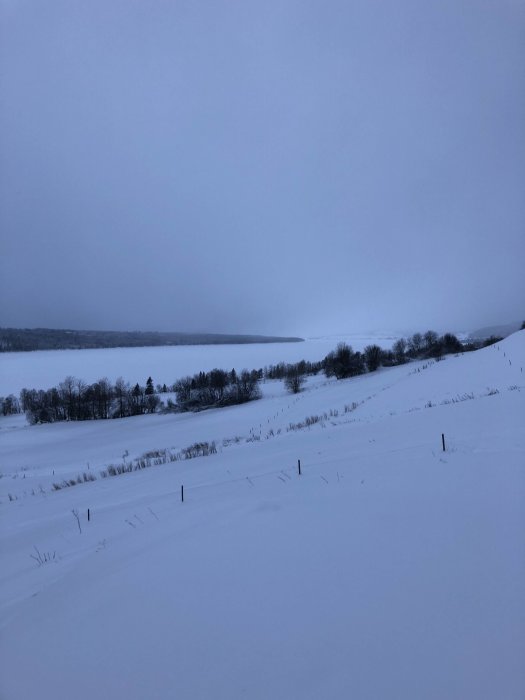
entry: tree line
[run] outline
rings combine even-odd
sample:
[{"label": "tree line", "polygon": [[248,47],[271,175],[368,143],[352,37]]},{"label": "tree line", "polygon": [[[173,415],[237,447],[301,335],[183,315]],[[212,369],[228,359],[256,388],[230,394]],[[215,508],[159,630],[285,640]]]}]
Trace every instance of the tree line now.
[{"label": "tree line", "polygon": [[47,390],[23,389],[20,394],[20,407],[31,424],[64,421],[75,421],[118,418],[154,413],[161,402],[155,391],[151,377],[146,381],[146,385],[142,386],[137,383],[132,386],[122,378],[118,378],[113,385],[106,377],[91,384],[86,384],[83,380],[68,376],[57,386]]},{"label": "tree line", "polygon": [[295,364],[280,364],[265,369],[265,377],[271,379],[284,379],[287,388],[292,394],[300,391],[307,376],[323,371],[327,378],[333,377],[343,379],[375,371],[380,367],[391,367],[418,359],[439,359],[447,354],[472,351],[498,342],[502,338],[492,337],[483,341],[470,341],[463,344],[453,333],[446,333],[440,336],[434,331],[430,330],[424,333],[416,333],[407,338],[399,338],[390,349],[384,349],[375,343],[367,346],[361,351],[355,352],[349,344],[341,343],[321,361],[312,363],[303,361]]},{"label": "tree line", "polygon": [[[0,410],[3,415],[25,412],[30,424],[38,423],[121,418],[166,410],[175,411],[192,411],[243,403],[261,398],[260,380],[282,380],[290,393],[300,392],[308,376],[316,375],[322,371],[327,378],[343,379],[374,371],[381,367],[395,366],[416,359],[438,359],[447,354],[476,350],[502,339],[494,337],[484,341],[463,343],[451,332],[440,336],[432,330],[396,340],[391,349],[386,350],[375,344],[367,345],[362,352],[355,352],[347,343],[341,343],[321,361],[312,362],[303,360],[296,363],[279,363],[256,370],[239,372],[215,369],[179,379],[172,385],[154,385],[150,376],[143,387],[138,383],[131,385],[120,376],[113,385],[106,377],[91,384],[70,376],[57,386],[47,390],[22,389],[19,399],[12,394],[4,398],[0,397]],[[165,407],[159,395],[168,392],[176,393],[176,402],[169,398]]]},{"label": "tree line", "polygon": [[35,328],[37,329],[0,328],[0,352],[30,351],[41,350],[133,347],[224,344],[239,344],[289,342],[302,342],[302,338],[249,335],[138,331],[106,331]]},{"label": "tree line", "polygon": [[463,344],[453,333],[446,333],[440,336],[434,331],[430,330],[422,334],[418,332],[407,338],[400,338],[393,345],[391,349],[386,350],[375,344],[367,345],[362,352],[354,352],[351,347],[345,343],[340,343],[335,350],[327,355],[323,361],[323,370],[326,376],[341,379],[375,371],[380,367],[390,367],[402,364],[412,360],[423,359],[440,359],[445,355],[476,350],[499,341],[501,338],[492,337],[482,342],[469,341]]},{"label": "tree line", "polygon": [[176,392],[177,402],[168,399],[167,410],[186,411],[237,404],[260,398],[259,382],[262,376],[262,370],[242,371],[238,375],[234,369],[230,372],[215,369],[210,372],[203,372],[177,380],[172,386],[160,385],[154,386],[152,378],[148,377],[144,387],[138,383],[131,385],[120,376],[113,385],[106,377],[88,385],[82,380],[69,376],[57,386],[46,390],[22,389],[19,402],[13,395],[2,400],[4,414],[24,412],[30,424],[66,421],[77,421],[121,418],[158,412],[164,406],[159,395],[169,391]]}]

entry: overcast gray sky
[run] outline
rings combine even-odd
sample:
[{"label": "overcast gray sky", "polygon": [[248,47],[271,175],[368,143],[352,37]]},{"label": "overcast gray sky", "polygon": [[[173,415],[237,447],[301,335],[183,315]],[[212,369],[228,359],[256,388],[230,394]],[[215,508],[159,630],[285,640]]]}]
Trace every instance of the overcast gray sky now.
[{"label": "overcast gray sky", "polygon": [[396,329],[466,329],[521,319],[525,312],[525,1],[519,0],[115,0],[1,0],[0,64],[1,226],[0,325],[19,326],[304,334]]}]

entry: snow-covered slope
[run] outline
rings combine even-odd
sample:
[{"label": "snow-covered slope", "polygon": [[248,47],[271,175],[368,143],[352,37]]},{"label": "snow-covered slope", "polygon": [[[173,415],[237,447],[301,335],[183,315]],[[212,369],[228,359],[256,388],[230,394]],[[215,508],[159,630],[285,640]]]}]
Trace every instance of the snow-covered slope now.
[{"label": "snow-covered slope", "polygon": [[[525,411],[525,332],[519,332],[491,348],[435,363],[414,363],[341,382],[314,378],[297,398],[285,394],[280,383],[266,383],[263,400],[244,406],[184,416],[147,416],[119,421],[23,427],[11,420],[0,421],[0,498],[2,573],[0,580],[1,698],[228,698],[485,699],[525,697],[525,437],[523,426]],[[51,482],[90,468],[96,475],[103,466],[157,448],[179,449],[198,440],[217,440],[218,454],[97,481],[53,492]],[[322,417],[308,429],[296,427],[308,416]]]}]

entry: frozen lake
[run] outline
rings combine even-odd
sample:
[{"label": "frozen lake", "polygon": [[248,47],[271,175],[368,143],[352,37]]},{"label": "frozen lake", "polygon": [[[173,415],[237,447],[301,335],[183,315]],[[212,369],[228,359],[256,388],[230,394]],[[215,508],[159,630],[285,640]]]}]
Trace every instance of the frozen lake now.
[{"label": "frozen lake", "polygon": [[11,393],[18,395],[22,388],[47,389],[58,384],[67,376],[71,375],[90,383],[104,377],[113,382],[120,376],[132,383],[144,384],[150,375],[156,384],[171,384],[180,377],[201,371],[208,371],[216,367],[228,370],[256,369],[281,362],[316,361],[323,359],[340,341],[345,341],[356,350],[360,350],[370,343],[376,343],[385,348],[390,348],[397,336],[376,334],[373,338],[369,335],[344,335],[310,338],[298,343],[275,343],[228,345],[169,346],[158,347],[39,351],[0,354],[0,397]]}]

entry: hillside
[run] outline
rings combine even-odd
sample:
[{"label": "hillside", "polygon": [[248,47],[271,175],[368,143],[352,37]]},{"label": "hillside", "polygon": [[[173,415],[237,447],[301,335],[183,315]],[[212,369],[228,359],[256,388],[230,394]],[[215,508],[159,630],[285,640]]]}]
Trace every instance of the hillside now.
[{"label": "hillside", "polygon": [[[525,609],[525,436],[522,425],[525,412],[525,332],[519,332],[492,347],[440,361],[416,362],[339,382],[315,376],[297,398],[286,395],[280,382],[266,382],[261,402],[191,415],[144,416],[118,421],[24,426],[20,415],[0,420],[0,541],[3,565],[0,580],[0,696],[10,699],[111,697],[142,698],[250,698],[454,700],[525,697]],[[179,450],[197,441],[217,442],[217,454],[103,479],[99,471],[111,463],[128,462],[149,450]],[[87,470],[98,480],[53,492],[52,483]]]}]

